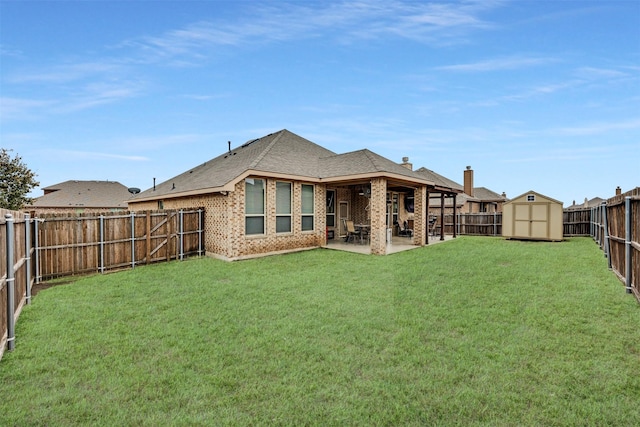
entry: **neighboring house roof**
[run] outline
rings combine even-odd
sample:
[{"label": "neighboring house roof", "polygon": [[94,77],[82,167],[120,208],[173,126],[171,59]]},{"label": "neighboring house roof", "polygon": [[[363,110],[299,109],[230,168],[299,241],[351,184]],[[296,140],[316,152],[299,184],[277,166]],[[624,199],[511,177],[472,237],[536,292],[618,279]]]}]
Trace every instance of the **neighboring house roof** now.
[{"label": "neighboring house roof", "polygon": [[574,200],[572,205],[566,208],[569,209],[577,209],[575,210],[583,209],[587,209],[601,205],[606,200],[599,197],[595,197],[588,201],[585,197],[585,202],[581,204],[576,205]]},{"label": "neighboring house roof", "polygon": [[126,201],[131,197],[127,187],[118,182],[112,181],[88,181],[71,180],[43,188],[45,195],[35,198],[32,204],[27,208],[57,208],[61,209],[80,208],[119,208],[126,209],[127,205]]},{"label": "neighboring house roof", "polygon": [[[476,202],[505,202],[509,199],[485,187],[473,187],[474,196],[473,197],[463,192],[464,187],[452,180],[424,167],[421,167],[415,171],[421,174],[431,181],[435,182],[437,187],[438,186],[453,188],[461,191],[461,194],[457,194],[456,201],[457,206],[463,206],[467,201]],[[450,198],[445,198],[445,206],[451,206],[454,201]],[[440,198],[440,193],[430,193],[430,197],[435,198]]]},{"label": "neighboring house roof", "polygon": [[474,197],[482,201],[501,201],[506,202],[508,199],[504,196],[484,187],[474,187]]},{"label": "neighboring house roof", "polygon": [[337,154],[291,132],[285,129],[246,143],[137,195],[130,201],[134,202],[233,190],[235,183],[250,175],[257,175],[307,180],[313,182],[326,182],[337,181],[347,177],[388,176],[424,184],[433,184],[424,177],[366,149],[343,154]]}]

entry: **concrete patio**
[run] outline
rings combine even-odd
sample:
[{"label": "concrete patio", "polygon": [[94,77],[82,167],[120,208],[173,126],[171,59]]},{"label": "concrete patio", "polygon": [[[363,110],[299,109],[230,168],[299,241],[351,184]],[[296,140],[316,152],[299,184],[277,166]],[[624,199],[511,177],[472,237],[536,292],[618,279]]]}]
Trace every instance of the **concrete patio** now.
[{"label": "concrete patio", "polygon": [[[370,245],[367,243],[346,243],[343,238],[339,238],[335,239],[327,240],[327,245],[323,247],[328,249],[345,251],[354,253],[367,254],[371,254]],[[420,248],[421,246],[411,244],[412,240],[406,237],[398,236],[394,236],[390,245],[387,245],[387,254],[391,254],[414,249]],[[430,236],[428,246],[448,241],[453,239],[453,235],[445,235],[445,239],[440,241],[440,236]]]}]

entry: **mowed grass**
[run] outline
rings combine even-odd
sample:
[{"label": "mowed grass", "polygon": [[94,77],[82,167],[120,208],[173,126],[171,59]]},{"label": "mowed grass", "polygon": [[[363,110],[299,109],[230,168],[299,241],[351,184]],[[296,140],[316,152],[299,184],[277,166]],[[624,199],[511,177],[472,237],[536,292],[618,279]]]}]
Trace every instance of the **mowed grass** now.
[{"label": "mowed grass", "polygon": [[454,241],[384,257],[318,250],[232,263],[205,258],[135,268],[130,271],[88,277],[41,292],[23,312],[17,325],[17,346],[0,361],[0,425],[142,425],[375,425],[548,426],[590,425],[640,426],[640,306],[608,269],[601,251],[588,237],[557,243],[507,241],[497,238],[461,237]]}]

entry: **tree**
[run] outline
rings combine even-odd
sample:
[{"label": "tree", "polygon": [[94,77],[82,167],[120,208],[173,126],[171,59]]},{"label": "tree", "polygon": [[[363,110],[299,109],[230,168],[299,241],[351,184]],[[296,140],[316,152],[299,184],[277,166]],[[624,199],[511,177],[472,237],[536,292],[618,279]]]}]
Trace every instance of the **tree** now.
[{"label": "tree", "polygon": [[39,182],[35,180],[36,174],[29,169],[22,161],[22,158],[17,155],[12,159],[10,155],[10,150],[4,148],[0,148],[0,208],[14,210],[18,210],[31,203],[32,199],[26,195],[35,187],[39,185]]}]

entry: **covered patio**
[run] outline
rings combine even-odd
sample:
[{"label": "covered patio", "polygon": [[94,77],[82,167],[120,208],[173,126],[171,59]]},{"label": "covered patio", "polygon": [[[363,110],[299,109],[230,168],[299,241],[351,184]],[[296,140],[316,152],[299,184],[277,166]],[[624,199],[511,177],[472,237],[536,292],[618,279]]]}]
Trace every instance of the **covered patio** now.
[{"label": "covered patio", "polygon": [[[328,240],[324,248],[333,250],[337,250],[354,253],[371,255],[371,249],[370,244],[348,243],[343,240],[345,239],[334,239],[332,240]],[[387,245],[386,254],[391,254],[410,250],[422,247],[414,244],[413,244],[412,240],[402,236],[393,236],[391,243]],[[444,239],[437,238],[430,241],[430,245],[446,242],[454,239],[454,235],[445,235]]]},{"label": "covered patio", "polygon": [[406,179],[405,177],[387,177],[379,175],[345,182],[328,183],[326,192],[327,200],[326,222],[327,228],[327,238],[325,247],[355,252],[383,255],[403,251],[446,240],[455,236],[434,235],[433,220],[442,222],[442,218],[429,218],[429,193],[437,191],[442,197],[442,203],[447,196],[455,198],[456,190],[439,187],[428,181]]}]

